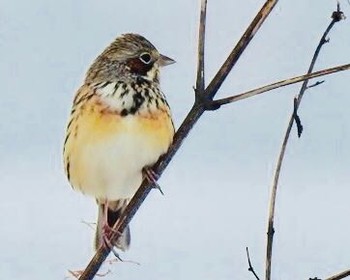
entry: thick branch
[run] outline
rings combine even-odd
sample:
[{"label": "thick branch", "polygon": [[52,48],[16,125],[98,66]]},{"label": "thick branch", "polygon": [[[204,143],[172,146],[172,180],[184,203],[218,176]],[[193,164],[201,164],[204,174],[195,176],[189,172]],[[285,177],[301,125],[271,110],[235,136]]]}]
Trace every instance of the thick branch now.
[{"label": "thick branch", "polygon": [[237,44],[210,83],[206,90],[207,96],[211,99],[213,98],[222,84],[233,67],[237,62],[242,54],[245,50],[251,40],[262,25],[276,4],[277,4],[278,0],[267,0],[261,9],[257,14]]}]

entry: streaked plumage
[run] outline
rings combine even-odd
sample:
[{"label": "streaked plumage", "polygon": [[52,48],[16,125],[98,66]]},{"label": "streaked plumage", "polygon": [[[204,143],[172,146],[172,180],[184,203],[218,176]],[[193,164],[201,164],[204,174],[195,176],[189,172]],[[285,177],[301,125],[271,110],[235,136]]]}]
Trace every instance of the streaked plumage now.
[{"label": "streaked plumage", "polygon": [[[142,182],[144,168],[156,162],[160,156],[166,152],[172,141],[174,130],[169,107],[159,85],[159,68],[175,62],[169,58],[160,55],[153,45],[142,36],[134,34],[125,34],[115,40],[94,62],[88,71],[84,83],[78,91],[74,100],[64,146],[64,163],[67,176],[73,188],[96,198],[99,208],[99,219],[96,238],[96,247],[100,246],[102,241],[103,215],[104,204],[108,203],[108,223],[110,227],[118,218],[121,212]],[[129,229],[127,229],[122,237],[115,245],[124,250],[128,247],[130,242]]]}]

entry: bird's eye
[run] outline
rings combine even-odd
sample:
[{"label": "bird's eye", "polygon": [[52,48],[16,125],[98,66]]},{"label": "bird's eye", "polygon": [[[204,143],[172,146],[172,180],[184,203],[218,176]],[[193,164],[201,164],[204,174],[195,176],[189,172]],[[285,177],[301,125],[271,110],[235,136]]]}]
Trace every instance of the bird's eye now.
[{"label": "bird's eye", "polygon": [[149,64],[151,61],[151,55],[149,53],[145,52],[146,53],[142,53],[139,57],[140,60],[145,64]]}]

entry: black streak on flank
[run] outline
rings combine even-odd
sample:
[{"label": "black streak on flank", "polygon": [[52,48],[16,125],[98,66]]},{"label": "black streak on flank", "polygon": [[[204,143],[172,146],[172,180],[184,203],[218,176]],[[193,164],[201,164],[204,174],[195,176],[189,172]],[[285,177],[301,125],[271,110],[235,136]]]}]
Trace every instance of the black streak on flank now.
[{"label": "black streak on flank", "polygon": [[[81,96],[78,100],[77,98],[77,96],[73,102],[75,108],[77,106],[81,103],[87,101],[94,96],[92,95],[94,94],[87,94],[89,95],[85,95]],[[75,111],[75,109],[74,107],[71,113],[72,114],[74,113],[73,110]]]},{"label": "black streak on flank", "polygon": [[68,180],[70,181],[70,160],[68,156],[67,160],[66,171]]},{"label": "black streak on flank", "polygon": [[64,141],[64,148],[63,149],[65,153],[65,151],[67,142],[70,136],[70,132],[67,132],[67,134]]}]

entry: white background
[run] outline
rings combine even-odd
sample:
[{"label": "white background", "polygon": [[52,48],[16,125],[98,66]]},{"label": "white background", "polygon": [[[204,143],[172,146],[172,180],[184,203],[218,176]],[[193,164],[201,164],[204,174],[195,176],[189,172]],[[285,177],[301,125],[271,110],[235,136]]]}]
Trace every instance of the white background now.
[{"label": "white background", "polygon": [[[94,200],[72,190],[63,174],[62,159],[62,145],[73,96],[91,62],[116,36],[126,32],[141,33],[162,52],[178,61],[162,71],[162,86],[172,108],[177,128],[192,105],[196,71],[197,25],[200,1],[187,0],[169,1],[64,0],[60,1],[35,0],[29,1],[0,0],[0,117],[0,222],[0,279],[64,279],[70,270],[83,269],[93,253],[93,231],[80,221],[95,222],[96,208]],[[245,247],[249,246],[254,266],[259,275],[263,276],[264,266],[267,206],[275,163],[293,102],[300,85],[295,85],[224,107],[218,111],[206,113],[193,130],[160,180],[165,196],[153,191],[132,221],[132,248],[121,257],[142,264],[118,263],[104,266],[101,272],[112,271],[105,279],[254,279],[247,269]],[[323,278],[350,267],[349,177],[350,169],[349,71],[325,77],[326,83],[307,91],[299,112],[304,126],[304,135],[298,139],[294,128],[283,168],[278,195],[273,265],[273,279],[306,279],[317,276]],[[281,0],[252,42],[217,95],[223,97],[305,72],[321,35],[328,24],[337,2],[322,0]],[[237,1],[209,0],[208,9],[206,60],[207,82],[212,77],[264,2],[260,0]],[[323,49],[316,68],[320,69],[350,62],[350,26],[348,20],[337,24],[330,34],[331,40]],[[343,11],[350,16],[350,7],[347,1],[342,1]]]}]

